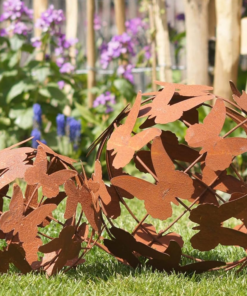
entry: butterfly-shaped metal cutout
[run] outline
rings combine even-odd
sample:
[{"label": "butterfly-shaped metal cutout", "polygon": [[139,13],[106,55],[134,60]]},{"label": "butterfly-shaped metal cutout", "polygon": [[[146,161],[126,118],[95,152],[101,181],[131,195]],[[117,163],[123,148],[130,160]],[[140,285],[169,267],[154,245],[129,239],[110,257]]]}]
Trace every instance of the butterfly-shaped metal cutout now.
[{"label": "butterfly-shaped metal cutout", "polygon": [[91,193],[89,188],[87,187],[85,182],[82,186],[79,186],[75,185],[74,181],[70,180],[68,180],[65,184],[65,191],[68,197],[67,200],[65,213],[64,215],[65,219],[67,219],[73,216],[76,212],[77,207],[78,203],[80,203],[83,211],[90,224],[96,231],[100,232],[101,227],[100,210],[95,208],[92,195],[94,193]]},{"label": "butterfly-shaped metal cutout", "polygon": [[202,147],[200,154],[207,153],[205,162],[208,167],[215,171],[220,170],[224,170],[229,167],[232,161],[233,156],[239,155],[247,151],[247,139],[243,138],[224,138],[219,135],[221,131],[225,121],[226,110],[223,100],[218,99],[215,104],[211,111],[206,117],[202,123],[193,125],[187,129],[185,139],[191,147]]},{"label": "butterfly-shaped metal cutout", "polygon": [[141,93],[139,92],[137,96],[136,100],[131,110],[126,119],[125,123],[116,128],[111,135],[111,136],[107,143],[107,150],[114,150],[113,155],[116,154],[116,157],[114,158],[113,165],[116,169],[123,167],[129,163],[133,157],[134,153],[139,150],[149,142],[155,137],[161,134],[160,130],[156,128],[152,128],[143,131],[133,136],[131,136],[132,131],[134,127],[138,114],[140,108],[141,100]]},{"label": "butterfly-shaped metal cutout", "polygon": [[47,174],[47,156],[42,146],[38,146],[36,158],[33,166],[28,169],[25,173],[25,179],[28,185],[36,185],[42,188],[43,195],[47,197],[47,198],[51,198],[57,196],[59,192],[59,186],[65,183],[65,181],[77,175],[76,171],[64,169],[56,172],[50,175]]},{"label": "butterfly-shaped metal cutout", "polygon": [[172,214],[171,202],[177,205],[179,204],[175,197],[178,197],[184,199],[191,200],[194,190],[193,181],[187,174],[175,170],[175,166],[167,154],[162,144],[162,138],[158,137],[154,139],[151,149],[151,156],[154,169],[158,180],[157,184],[153,184],[138,178],[130,176],[121,176],[111,179],[112,184],[129,192],[139,199],[145,201],[145,207],[148,213],[154,218],[162,220],[169,218]]},{"label": "butterfly-shaped metal cutout", "polygon": [[37,227],[51,212],[55,210],[57,206],[53,204],[44,205],[34,210],[26,216],[24,216],[24,201],[22,193],[20,187],[16,184],[14,184],[13,195],[9,206],[9,210],[2,215],[0,219],[0,229],[5,233],[9,233],[7,232],[13,231],[13,235],[18,233],[20,241],[26,243],[30,242],[34,240],[37,234],[38,229]]},{"label": "butterfly-shaped metal cutout", "polygon": [[48,272],[48,276],[54,274],[58,272],[64,267],[68,260],[71,260],[78,256],[79,252],[80,252],[81,246],[80,242],[76,241],[73,237],[75,233],[75,227],[71,226],[70,226],[63,228],[59,235],[59,237],[54,239],[45,245],[39,247],[39,251],[43,253],[47,253],[58,252],[53,258],[51,262],[51,267]]},{"label": "butterfly-shaped metal cutout", "polygon": [[64,163],[72,165],[72,164],[77,161],[75,160],[74,160],[66,156],[62,155],[59,154],[55,152],[49,147],[43,143],[37,140],[37,141],[39,144],[43,149],[46,153],[46,154],[51,155],[63,161]]},{"label": "butterfly-shaped metal cutout", "polygon": [[192,247],[201,251],[208,251],[214,248],[219,244],[226,245],[237,245],[247,249],[247,234],[240,232],[230,228],[222,227],[222,223],[232,217],[238,218],[238,214],[247,209],[247,195],[242,197],[218,206],[211,204],[203,204],[192,210],[190,213],[189,219],[194,222],[200,225],[193,228],[200,231],[191,238]]},{"label": "butterfly-shaped metal cutout", "polygon": [[144,117],[148,116],[150,119],[155,117],[155,124],[164,124],[176,121],[182,117],[184,112],[189,110],[205,102],[205,101],[212,100],[215,96],[204,94],[203,96],[195,97],[177,103],[172,105],[169,104],[171,100],[174,95],[176,89],[174,84],[167,84],[162,91],[158,92],[156,96],[153,100],[152,103],[142,106],[138,117]]}]

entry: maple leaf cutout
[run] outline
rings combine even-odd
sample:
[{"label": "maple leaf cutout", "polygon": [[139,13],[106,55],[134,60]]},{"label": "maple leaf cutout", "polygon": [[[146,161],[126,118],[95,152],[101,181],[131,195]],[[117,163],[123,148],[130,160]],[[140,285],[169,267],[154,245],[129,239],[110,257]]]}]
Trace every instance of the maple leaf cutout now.
[{"label": "maple leaf cutout", "polygon": [[180,171],[176,171],[173,163],[167,154],[162,144],[162,138],[158,137],[154,139],[151,149],[151,156],[155,172],[159,180],[156,185],[135,177],[129,176],[121,176],[111,179],[112,184],[123,189],[132,194],[139,199],[144,201],[146,210],[153,218],[157,218],[161,220],[164,220],[172,216],[172,211],[171,202],[177,205],[179,204],[175,197],[190,200],[192,200],[192,196],[194,192],[193,180],[186,174]]},{"label": "maple leaf cutout", "polygon": [[160,135],[161,131],[156,128],[151,128],[143,131],[133,136],[131,136],[132,131],[134,127],[138,114],[140,108],[141,100],[141,92],[139,92],[136,99],[134,104],[126,119],[125,123],[115,129],[111,135],[111,136],[107,143],[107,150],[114,150],[112,155],[116,154],[116,157],[114,158],[113,165],[116,169],[123,167],[129,163],[133,157],[134,153],[139,150],[154,138]]},{"label": "maple leaf cutout", "polygon": [[51,198],[57,196],[59,192],[59,186],[64,184],[66,180],[67,180],[77,175],[77,172],[70,170],[65,169],[61,170],[49,175],[47,173],[47,156],[42,146],[38,146],[36,158],[33,166],[26,171],[25,175],[25,179],[28,185],[33,185],[37,184],[39,188],[42,187],[42,191],[44,196]]}]

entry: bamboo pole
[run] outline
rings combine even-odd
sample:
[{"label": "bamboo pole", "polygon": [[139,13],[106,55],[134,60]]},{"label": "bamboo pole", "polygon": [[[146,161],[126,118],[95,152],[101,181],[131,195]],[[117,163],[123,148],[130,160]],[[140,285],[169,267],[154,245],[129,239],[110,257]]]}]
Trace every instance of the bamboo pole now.
[{"label": "bamboo pole", "polygon": [[156,35],[155,28],[154,11],[153,3],[150,3],[148,7],[149,14],[150,32],[151,53],[152,57],[152,90],[155,91],[157,90],[157,86],[155,83],[156,79],[157,81],[156,72],[156,66],[157,68],[156,59],[156,50],[155,37],[155,33]]},{"label": "bamboo pole", "polygon": [[158,63],[160,68],[159,73],[159,79],[162,81],[172,82],[172,72],[171,67],[172,63],[171,60],[170,45],[168,27],[167,23],[166,8],[166,2],[163,0],[153,0],[154,13],[154,17],[156,30],[156,34],[155,34],[157,50]]},{"label": "bamboo pole", "polygon": [[187,84],[208,84],[208,6],[209,0],[185,0],[186,24],[186,49],[187,53],[186,57],[187,71]]},{"label": "bamboo pole", "polygon": [[215,94],[228,99],[231,99],[231,95],[232,95],[230,87],[228,85],[229,80],[233,80],[236,84],[237,78],[238,66],[240,50],[240,24],[241,14],[242,0],[216,0],[216,16],[217,20],[216,39],[216,55],[214,83],[214,90]]},{"label": "bamboo pole", "polygon": [[[37,19],[39,19],[42,13],[47,10],[48,6],[48,0],[33,0],[33,4],[34,18],[34,26],[36,23]],[[35,26],[34,27],[34,35],[37,39],[38,38],[41,36],[42,32],[43,31]],[[44,53],[42,52],[38,52],[36,56],[36,59],[39,60],[43,60],[44,57]]]},{"label": "bamboo pole", "polygon": [[87,78],[88,98],[88,107],[90,108],[93,106],[94,96],[92,92],[92,87],[95,86],[96,79],[95,70],[95,63],[96,59],[95,54],[95,39],[94,22],[95,4],[94,0],[87,0],[87,59],[88,73]]},{"label": "bamboo pole", "polygon": [[126,30],[125,25],[125,0],[116,0],[114,1],[115,7],[115,14],[117,29],[119,35],[123,34]]},{"label": "bamboo pole", "polygon": [[[78,0],[66,0],[66,38],[70,39],[71,38],[75,39],[77,38],[77,34],[78,14]],[[72,63],[75,64],[76,50],[75,46],[73,46],[70,50],[70,54]]]}]

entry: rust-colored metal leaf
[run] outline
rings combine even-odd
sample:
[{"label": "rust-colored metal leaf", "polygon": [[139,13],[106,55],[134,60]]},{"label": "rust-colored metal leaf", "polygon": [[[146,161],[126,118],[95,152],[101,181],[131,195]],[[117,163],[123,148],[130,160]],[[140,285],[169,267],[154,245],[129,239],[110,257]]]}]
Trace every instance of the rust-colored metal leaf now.
[{"label": "rust-colored metal leaf", "polygon": [[139,199],[145,201],[145,207],[147,211],[153,218],[157,218],[161,220],[165,220],[172,215],[172,211],[171,202],[177,205],[179,204],[175,197],[178,197],[183,199],[192,200],[194,190],[193,181],[188,175],[180,171],[176,171],[173,163],[167,154],[162,144],[162,138],[158,137],[154,139],[151,149],[151,156],[154,168],[158,181],[156,185],[140,179],[130,176],[122,176],[114,178],[110,181],[113,185],[121,188],[129,192]]},{"label": "rust-colored metal leaf", "polygon": [[151,118],[155,117],[155,124],[164,124],[176,121],[182,117],[184,112],[190,110],[195,107],[205,102],[206,101],[211,100],[215,97],[212,95],[205,95],[185,100],[172,105],[169,103],[174,95],[176,88],[174,84],[167,84],[162,91],[157,93],[156,97],[153,99],[152,103],[142,106],[140,110],[139,117],[144,117],[149,116],[147,117]]},{"label": "rust-colored metal leaf", "polygon": [[74,239],[73,239],[75,232],[75,227],[71,226],[70,226],[63,228],[63,229],[60,234],[59,237],[54,239],[47,244],[40,247],[39,246],[39,251],[43,253],[47,253],[58,252],[53,258],[53,261],[50,267],[50,270],[46,272],[49,276],[58,273],[66,264],[68,260],[71,260],[78,256],[79,253],[81,248],[80,242],[79,242]]},{"label": "rust-colored metal leaf", "polygon": [[49,213],[56,209],[56,205],[51,204],[49,205],[44,205],[36,209],[26,216],[24,216],[24,201],[22,193],[20,187],[16,184],[14,184],[13,191],[13,195],[9,206],[9,210],[2,215],[0,219],[0,228],[5,234],[13,230],[14,230],[13,235],[18,233],[20,241],[28,243],[33,241],[37,234],[38,229],[37,228],[38,225],[43,222],[43,221]]},{"label": "rust-colored metal leaf", "polygon": [[67,219],[73,216],[76,212],[76,210],[78,203],[80,203],[83,211],[90,224],[96,231],[100,232],[101,226],[101,222],[100,215],[99,211],[95,208],[93,201],[92,195],[90,192],[89,187],[88,189],[84,183],[81,187],[75,185],[75,184],[72,180],[68,180],[65,184],[65,191],[68,197],[66,205],[66,210],[64,215],[65,219]]},{"label": "rust-colored metal leaf", "polygon": [[[190,163],[194,162],[200,155],[199,152],[183,144],[179,144],[178,139],[175,134],[169,131],[162,131],[161,137],[162,143],[169,157],[173,160],[177,160]],[[144,164],[154,173],[154,168],[152,162],[151,156],[151,152],[147,150],[143,150],[137,152],[134,157],[134,161],[136,166],[141,172],[145,172],[146,174],[148,172],[144,166],[138,161],[137,157],[139,157]],[[203,159],[198,160],[202,162]]]},{"label": "rust-colored metal leaf", "polygon": [[141,100],[141,92],[137,96],[136,100],[129,114],[126,119],[125,123],[115,129],[111,135],[111,136],[107,143],[107,150],[114,150],[113,155],[116,154],[116,157],[114,158],[113,165],[116,169],[123,167],[129,163],[133,157],[135,152],[139,150],[149,142],[155,137],[161,134],[160,130],[155,128],[151,128],[143,131],[133,136],[131,136],[132,131],[134,127],[138,114],[140,108]]},{"label": "rust-colored metal leaf", "polygon": [[32,266],[32,262],[33,263],[37,261],[38,261],[38,250],[41,245],[42,247],[42,240],[38,237],[33,238],[35,239],[23,243],[22,246],[25,251],[26,255],[25,257],[27,262]]},{"label": "rust-colored metal leaf", "polygon": [[219,136],[225,121],[225,117],[226,111],[224,103],[222,100],[218,99],[216,103],[211,112],[207,115],[202,124],[196,124],[189,127],[186,133],[185,139],[191,147],[204,147],[200,152],[201,155],[207,152],[206,161],[205,159],[206,165],[215,171],[220,170],[220,171],[224,170],[229,167],[233,157],[243,153],[247,151],[247,139],[243,138],[223,138]]},{"label": "rust-colored metal leaf", "polygon": [[7,273],[7,272],[9,268],[9,264],[12,263],[24,274],[26,274],[32,271],[31,267],[25,259],[25,252],[22,247],[16,244],[10,244],[7,249],[8,250],[2,251],[0,251],[0,273]]},{"label": "rust-colored metal leaf", "polygon": [[214,248],[219,244],[226,245],[237,245],[247,249],[247,235],[243,233],[230,228],[222,227],[222,223],[232,217],[237,217],[243,210],[247,209],[247,195],[232,201],[225,203],[218,207],[214,205],[210,204],[206,204],[200,205],[196,208],[191,211],[190,216],[190,220],[200,225],[193,228],[200,231],[191,238],[191,243],[194,249],[198,249],[201,251],[208,251]]},{"label": "rust-colored metal leaf", "polygon": [[49,198],[55,197],[59,192],[59,186],[65,183],[69,179],[77,175],[77,172],[70,170],[62,170],[54,173],[50,175],[47,174],[47,156],[42,146],[39,146],[37,152],[36,158],[33,166],[26,170],[25,175],[25,179],[28,185],[36,185],[42,188],[43,195]]},{"label": "rust-colored metal leaf", "polygon": [[162,260],[154,258],[149,260],[146,264],[150,266],[154,269],[153,270],[165,271],[169,273],[174,272],[178,273],[191,272],[198,274],[208,271],[214,268],[220,267],[225,265],[225,262],[217,261],[203,261],[190,264],[183,266],[179,265],[182,253],[181,248],[176,241],[171,241],[168,248],[166,250],[165,254],[169,255],[167,257],[163,257]]},{"label": "rust-colored metal leaf", "polygon": [[139,227],[134,236],[137,242],[140,242],[149,246],[160,252],[164,253],[165,252],[169,245],[170,241],[176,241],[181,248],[182,248],[184,243],[182,238],[179,234],[172,232],[165,235],[164,236],[160,235],[156,232],[155,227],[151,224],[144,223],[143,225],[142,223],[142,227]]},{"label": "rust-colored metal leaf", "polygon": [[89,179],[89,187],[92,182],[96,182],[99,186],[99,189],[95,192],[94,193],[96,199],[100,198],[103,203],[103,207],[105,211],[105,214],[110,218],[117,219],[115,218],[119,217],[121,212],[119,203],[119,199],[115,197],[114,192],[111,196],[110,191],[112,190],[107,187],[102,179],[102,168],[100,163],[98,159],[97,161],[96,159],[94,169],[95,170],[91,181]]},{"label": "rust-colored metal leaf", "polygon": [[72,164],[77,161],[75,160],[74,160],[66,156],[62,155],[59,154],[55,152],[49,147],[43,143],[37,140],[37,141],[39,144],[43,149],[45,151],[47,155],[51,155],[63,161],[64,163],[72,165]]},{"label": "rust-colored metal leaf", "polygon": [[18,178],[24,178],[24,175],[26,171],[26,170],[31,167],[25,161],[27,157],[27,154],[33,152],[33,148],[21,148],[13,149],[7,148],[0,151],[0,170],[4,170],[4,171],[1,176],[0,181],[0,189],[9,184],[13,181]]}]

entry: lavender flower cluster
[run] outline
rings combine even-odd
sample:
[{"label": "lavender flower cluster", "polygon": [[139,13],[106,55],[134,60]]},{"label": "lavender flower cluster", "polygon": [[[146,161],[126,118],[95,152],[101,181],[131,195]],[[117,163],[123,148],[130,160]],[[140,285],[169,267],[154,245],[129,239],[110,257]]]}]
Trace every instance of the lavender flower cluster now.
[{"label": "lavender flower cluster", "polygon": [[116,103],[115,98],[115,96],[108,91],[107,91],[103,94],[102,94],[95,99],[93,105],[94,108],[99,107],[97,106],[102,105],[106,106],[106,113],[109,113],[113,111],[112,105],[114,105]]},{"label": "lavender flower cluster", "polygon": [[7,21],[11,24],[5,29],[1,29],[0,34],[1,36],[5,36],[13,34],[23,35],[27,35],[28,32],[31,31],[31,27],[27,26],[26,20],[32,20],[33,16],[33,10],[32,10],[25,6],[25,4],[20,0],[6,0],[3,4],[3,13],[0,17],[0,22]]},{"label": "lavender flower cluster", "polygon": [[71,143],[73,143],[73,146],[75,150],[77,150],[79,146],[81,131],[81,122],[72,117],[70,117],[64,118],[66,117],[62,114],[58,114],[56,118],[57,128],[57,133],[58,137],[67,136],[69,137]]},{"label": "lavender flower cluster", "polygon": [[[41,29],[44,34],[49,34],[50,37],[54,39],[55,43],[57,46],[55,49],[56,63],[60,69],[60,73],[70,73],[74,71],[75,67],[71,64],[69,55],[69,51],[71,47],[75,45],[78,41],[78,39],[66,39],[65,33],[62,33],[61,28],[65,21],[65,17],[63,11],[54,9],[54,5],[50,5],[46,11],[42,13],[40,19],[38,19],[35,25],[36,27]],[[41,38],[32,38],[32,45],[37,48],[41,47],[42,43]]]},{"label": "lavender flower cluster", "polygon": [[[113,36],[109,43],[106,45],[105,43],[101,48],[101,57],[100,61],[103,69],[106,69],[109,65],[111,61],[121,58],[124,59],[124,55],[126,55],[135,56],[134,47],[134,45],[132,39],[127,33],[122,33],[124,34],[120,35]],[[121,67],[117,72],[122,75],[131,82],[133,83],[133,75],[132,75],[130,70],[132,65],[130,64],[126,64],[128,65],[121,66]]]}]

